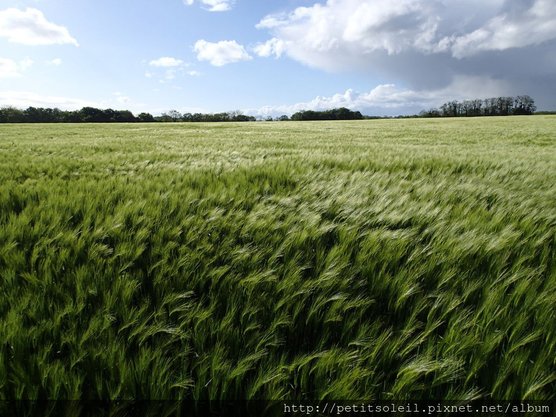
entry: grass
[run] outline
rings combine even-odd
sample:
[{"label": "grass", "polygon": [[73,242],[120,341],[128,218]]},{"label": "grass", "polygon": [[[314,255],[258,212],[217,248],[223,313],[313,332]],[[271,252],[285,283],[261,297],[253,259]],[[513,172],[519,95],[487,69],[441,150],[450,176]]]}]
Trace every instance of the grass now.
[{"label": "grass", "polygon": [[294,123],[84,125],[0,125],[0,400],[19,399],[398,399],[556,399],[556,116],[505,118]]}]

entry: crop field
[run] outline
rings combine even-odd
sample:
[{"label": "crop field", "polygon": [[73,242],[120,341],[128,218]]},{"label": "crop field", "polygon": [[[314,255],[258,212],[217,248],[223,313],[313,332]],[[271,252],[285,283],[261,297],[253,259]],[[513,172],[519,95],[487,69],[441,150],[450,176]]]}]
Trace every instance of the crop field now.
[{"label": "crop field", "polygon": [[0,399],[325,399],[352,400],[397,399],[556,399],[556,116],[494,118],[375,120],[348,122],[304,122],[29,125],[0,125]]}]

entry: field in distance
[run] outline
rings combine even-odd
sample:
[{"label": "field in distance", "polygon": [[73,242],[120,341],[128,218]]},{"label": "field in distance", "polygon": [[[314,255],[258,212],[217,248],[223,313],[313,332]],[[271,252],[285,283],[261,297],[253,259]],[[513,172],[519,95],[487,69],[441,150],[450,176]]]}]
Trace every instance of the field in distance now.
[{"label": "field in distance", "polygon": [[531,117],[207,124],[0,125],[0,398],[268,399],[556,399],[556,116]]}]

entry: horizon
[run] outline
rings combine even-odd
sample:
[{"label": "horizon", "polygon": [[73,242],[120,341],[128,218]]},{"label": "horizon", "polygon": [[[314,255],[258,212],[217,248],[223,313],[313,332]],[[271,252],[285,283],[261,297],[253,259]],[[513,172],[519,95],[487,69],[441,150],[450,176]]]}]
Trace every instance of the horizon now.
[{"label": "horizon", "polygon": [[[215,112],[203,113],[181,113],[174,109],[154,115],[148,112],[135,112],[122,108],[99,108],[87,106],[80,109],[70,110],[65,110],[57,108],[43,108],[31,106],[26,108],[20,108],[8,105],[0,106],[0,123],[2,123],[1,113],[3,109],[15,109],[24,117],[29,110],[52,110],[64,113],[81,113],[86,110],[91,110],[103,112],[130,113],[135,119],[132,123],[141,122],[140,116],[148,116],[153,120],[142,120],[148,122],[196,122],[200,120],[184,120],[192,116],[217,116],[226,115],[231,119],[221,120],[209,120],[209,122],[236,121],[242,122],[253,121],[299,121],[320,120],[337,121],[342,120],[346,121],[378,119],[423,118],[444,118],[449,117],[462,118],[491,117],[495,116],[506,117],[510,116],[551,115],[556,114],[556,110],[537,110],[533,98],[531,102],[533,109],[529,112],[514,112],[510,109],[510,113],[500,114],[486,112],[486,107],[478,108],[478,113],[468,115],[464,114],[451,115],[443,114],[441,107],[455,103],[459,105],[464,105],[478,100],[469,99],[462,102],[454,101],[443,103],[443,106],[420,110],[420,113],[388,115],[364,114],[356,110],[352,111],[345,107],[332,108],[321,111],[316,111],[308,109],[302,109],[288,115],[282,114],[276,117],[259,115],[255,116],[248,115],[240,111]],[[347,110],[353,113],[358,113],[361,118],[319,119],[295,119],[294,117],[303,113],[313,113],[320,114],[332,112],[338,110]],[[238,116],[250,116],[253,120],[233,120]],[[499,97],[499,99],[505,98],[510,99],[515,103],[519,97]],[[39,122],[30,120],[30,123],[51,123],[54,121]],[[114,119],[97,123],[115,123]],[[481,106],[486,106],[487,99],[481,100]],[[68,123],[82,123],[83,121],[74,121]],[[178,118],[178,120],[167,120],[170,118]],[[498,98],[489,98],[493,101]],[[285,115],[287,119],[282,119]]]},{"label": "horizon", "polygon": [[452,100],[483,99],[488,97],[529,95],[534,98],[539,111],[556,110],[556,3],[546,0],[515,1],[503,0],[472,0],[446,1],[404,0],[395,4],[384,0],[299,0],[256,2],[249,0],[173,0],[163,5],[142,1],[109,3],[102,6],[84,2],[21,0],[0,0],[0,106],[59,108],[63,110],[77,110],[83,107],[126,109],[136,114],[143,112],[158,115],[173,109],[183,113],[216,113],[236,111],[262,118],[308,110],[320,111],[345,107],[368,116],[389,117],[412,115]]}]

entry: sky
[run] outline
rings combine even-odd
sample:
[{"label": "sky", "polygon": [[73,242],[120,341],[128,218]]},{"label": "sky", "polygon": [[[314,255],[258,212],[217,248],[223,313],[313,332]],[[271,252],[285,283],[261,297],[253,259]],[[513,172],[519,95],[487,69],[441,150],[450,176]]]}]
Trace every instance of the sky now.
[{"label": "sky", "polygon": [[293,113],[305,109],[322,110],[345,106],[371,116],[411,114],[440,105],[446,101],[528,94],[533,97],[541,110],[556,110],[556,0],[183,0],[0,0],[0,106],[78,108],[91,106],[160,114],[165,111],[196,112],[238,111],[262,117]]}]

